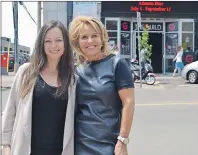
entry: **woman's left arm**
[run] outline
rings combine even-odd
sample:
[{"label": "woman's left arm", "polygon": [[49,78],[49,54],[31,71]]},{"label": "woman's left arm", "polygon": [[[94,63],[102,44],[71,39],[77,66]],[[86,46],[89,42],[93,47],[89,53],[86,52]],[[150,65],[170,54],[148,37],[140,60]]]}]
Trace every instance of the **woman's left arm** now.
[{"label": "woman's left arm", "polygon": [[[130,88],[126,89],[123,89],[119,91],[119,95],[121,99],[122,103],[122,115],[121,122],[120,135],[121,137],[129,139],[129,136],[132,124],[134,112],[134,107],[135,103],[134,98],[134,88]],[[115,152],[114,150],[115,155],[128,155],[127,146],[127,144],[125,144],[119,140],[118,140],[116,145],[115,148]]]},{"label": "woman's left arm", "polygon": [[121,100],[122,104],[122,114],[121,121],[120,132],[118,140],[114,151],[115,155],[127,155],[127,144],[126,146],[128,140],[132,124],[134,112],[135,99],[134,90],[134,85],[132,76],[131,71],[129,66],[125,60],[121,59],[117,66],[115,74],[116,78],[116,84],[119,96]]},{"label": "woman's left arm", "polygon": [[123,89],[119,91],[119,95],[121,99],[122,103],[122,117],[121,121],[120,136],[123,137],[128,138],[130,133],[130,128],[131,130],[132,123],[134,112],[134,107],[135,103],[134,98],[134,88],[130,88],[126,89]]}]

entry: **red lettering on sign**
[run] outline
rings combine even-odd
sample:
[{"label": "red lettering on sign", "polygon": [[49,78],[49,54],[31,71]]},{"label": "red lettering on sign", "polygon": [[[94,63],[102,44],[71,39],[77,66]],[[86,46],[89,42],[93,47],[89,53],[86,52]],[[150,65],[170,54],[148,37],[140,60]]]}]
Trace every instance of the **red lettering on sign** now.
[{"label": "red lettering on sign", "polygon": [[160,2],[156,1],[157,2],[140,2],[135,6],[136,5],[132,6],[131,6],[130,10],[136,12],[138,11],[143,12],[171,12],[171,7],[167,6],[166,7],[164,2]]}]

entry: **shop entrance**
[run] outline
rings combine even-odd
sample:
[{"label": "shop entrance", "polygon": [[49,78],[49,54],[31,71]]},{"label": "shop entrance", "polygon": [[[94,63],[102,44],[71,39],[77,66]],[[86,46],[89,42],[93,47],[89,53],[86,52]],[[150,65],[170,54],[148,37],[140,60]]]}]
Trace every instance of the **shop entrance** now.
[{"label": "shop entrance", "polygon": [[[163,45],[162,40],[162,33],[149,33],[149,41],[148,43],[152,45],[152,54],[151,59],[152,63],[151,63],[153,67],[154,73],[162,73],[162,67],[163,53],[162,46],[163,48],[162,43]],[[138,49],[139,48],[136,48],[136,52],[137,58],[139,58]],[[138,47],[138,39],[136,39],[136,47]],[[136,36],[138,36],[137,33]],[[141,33],[140,34],[141,36]]]}]

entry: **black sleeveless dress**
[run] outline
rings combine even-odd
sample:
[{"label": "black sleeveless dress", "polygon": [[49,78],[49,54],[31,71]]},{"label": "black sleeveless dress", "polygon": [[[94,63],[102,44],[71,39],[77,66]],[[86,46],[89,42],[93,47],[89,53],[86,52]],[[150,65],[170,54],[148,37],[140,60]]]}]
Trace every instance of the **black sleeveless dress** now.
[{"label": "black sleeveless dress", "polygon": [[35,86],[33,94],[32,115],[32,127],[31,148],[31,154],[29,155],[61,155],[63,148],[63,142],[64,130],[66,114],[68,98],[64,99],[58,99],[54,97],[54,93],[56,92],[57,88],[58,87],[53,87],[49,85],[45,82],[41,76],[39,76]]},{"label": "black sleeveless dress", "polygon": [[125,59],[121,59],[114,55],[109,55],[103,59],[82,65],[78,67],[76,72],[79,76],[76,93],[77,100],[77,104],[75,122],[75,155],[114,155],[114,150],[120,130],[122,103],[119,96],[118,91],[125,88],[133,88],[134,86],[132,77],[130,69]]}]

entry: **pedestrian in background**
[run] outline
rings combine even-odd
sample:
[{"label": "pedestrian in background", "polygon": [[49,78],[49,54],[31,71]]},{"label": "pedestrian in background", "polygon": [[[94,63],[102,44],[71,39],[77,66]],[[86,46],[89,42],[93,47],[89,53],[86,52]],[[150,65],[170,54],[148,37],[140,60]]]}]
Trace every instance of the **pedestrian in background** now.
[{"label": "pedestrian in background", "polygon": [[108,47],[108,34],[102,22],[95,18],[84,16],[79,16],[71,22],[69,30],[71,43],[78,57],[80,64],[77,68],[77,73],[79,77],[77,84],[76,94],[77,106],[75,120],[75,155],[127,155],[127,145],[129,142],[129,135],[132,123],[134,111],[134,85],[130,69],[125,59],[123,59],[110,53],[110,49]]},{"label": "pedestrian in background", "polygon": [[74,71],[73,54],[70,46],[68,32],[62,23],[57,21],[52,21],[42,26],[37,38],[33,54],[30,63],[26,63],[21,66],[16,74],[3,115],[2,132],[3,155],[74,155],[74,136],[73,132],[74,128],[74,108],[75,100],[76,78]]},{"label": "pedestrian in background", "polygon": [[181,70],[183,69],[184,65],[183,60],[182,62],[183,51],[182,46],[178,46],[177,53],[174,59],[173,58],[173,62],[176,61],[175,64],[175,68],[173,73],[173,77],[175,77],[176,72],[178,71],[178,74],[181,75]]}]

